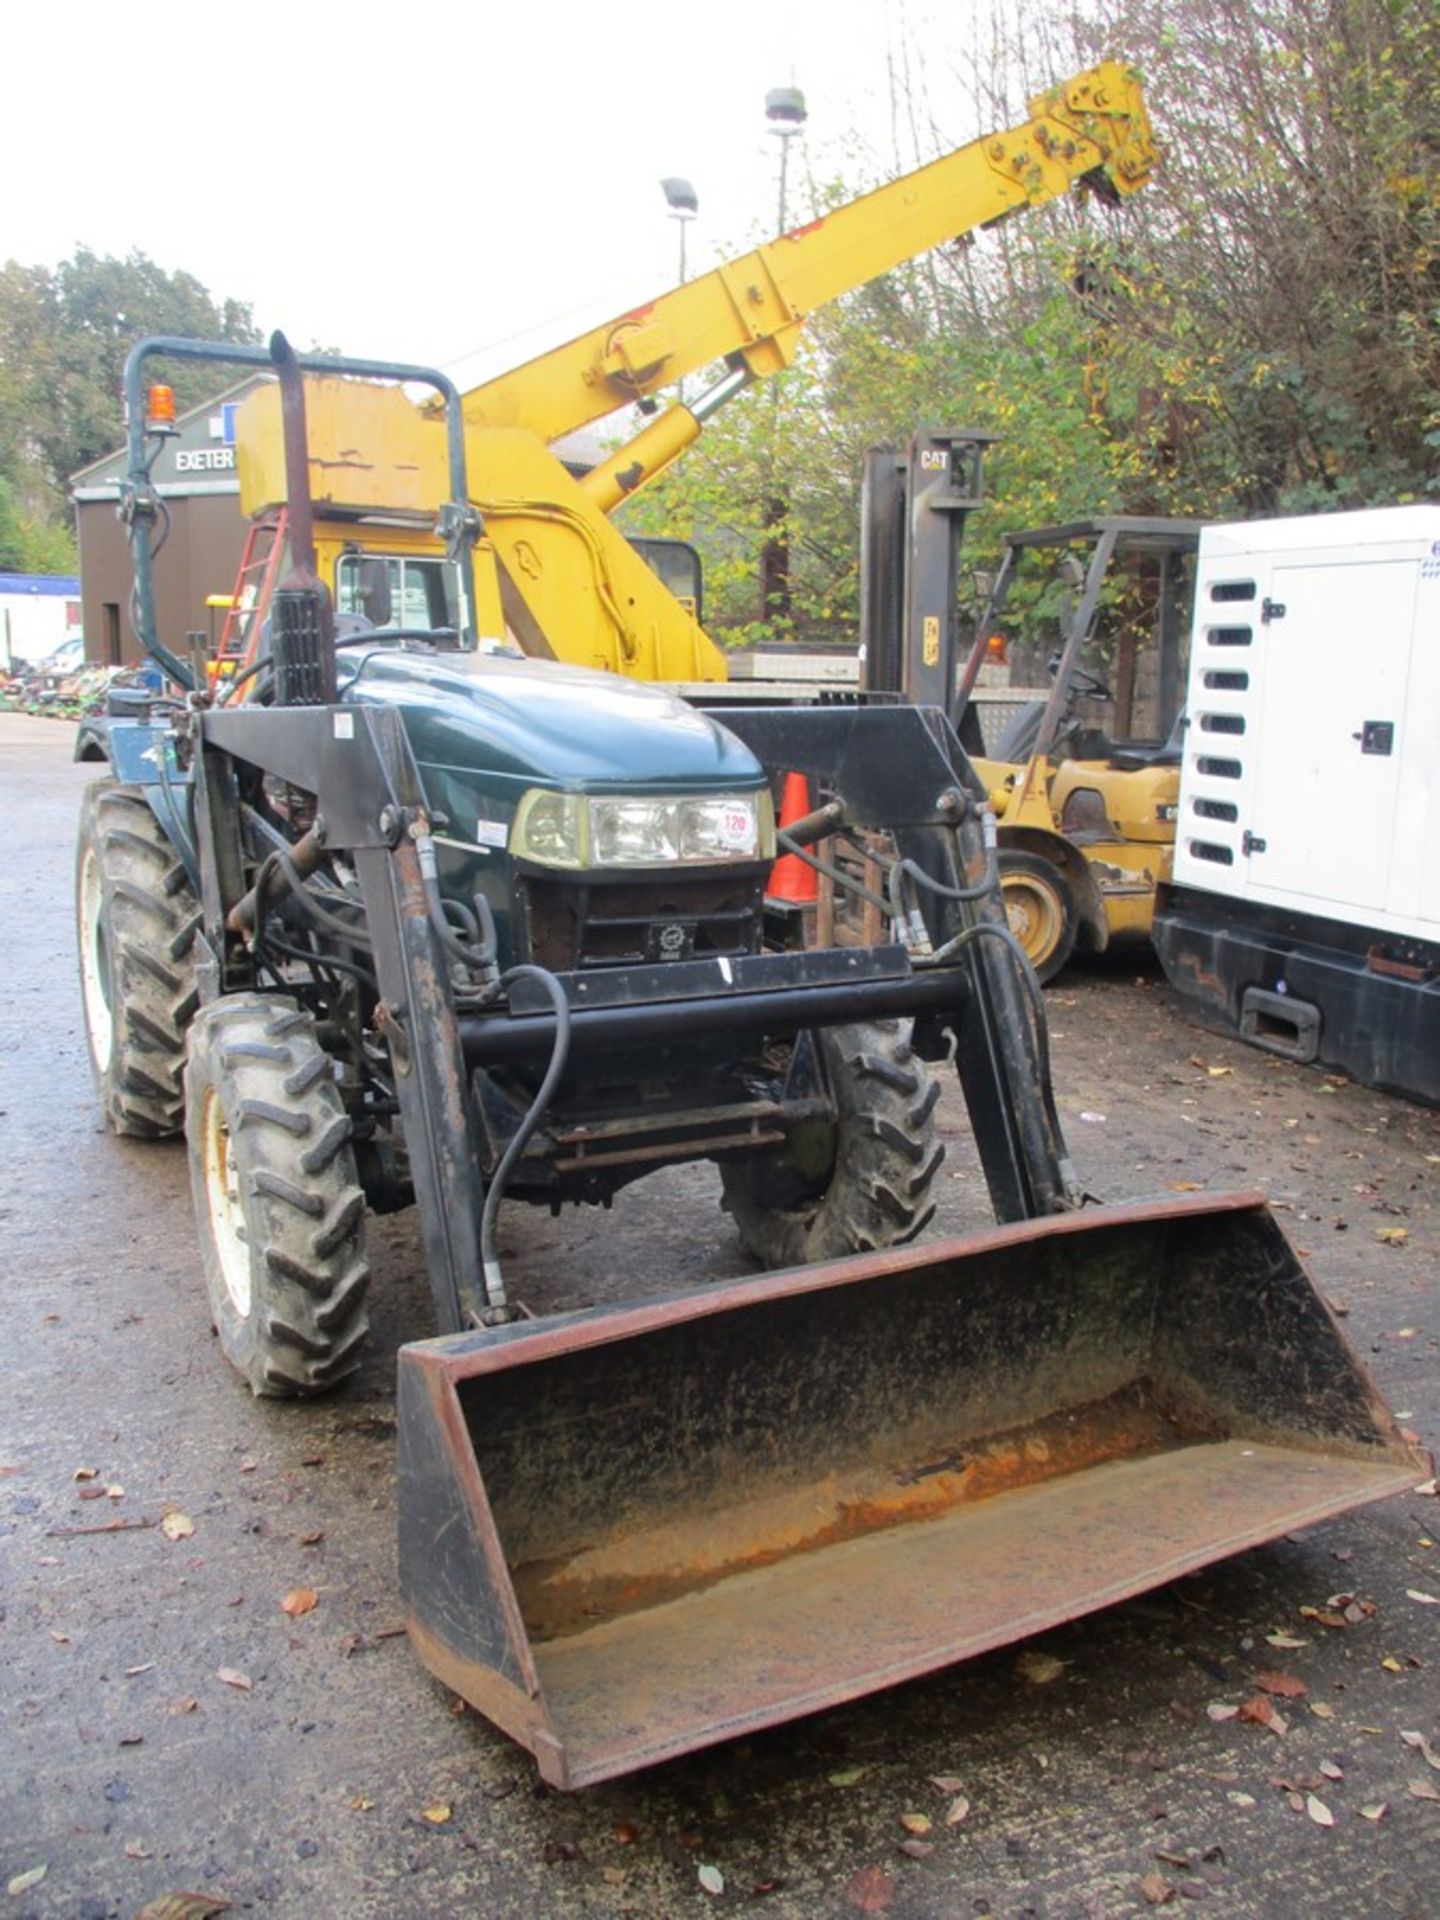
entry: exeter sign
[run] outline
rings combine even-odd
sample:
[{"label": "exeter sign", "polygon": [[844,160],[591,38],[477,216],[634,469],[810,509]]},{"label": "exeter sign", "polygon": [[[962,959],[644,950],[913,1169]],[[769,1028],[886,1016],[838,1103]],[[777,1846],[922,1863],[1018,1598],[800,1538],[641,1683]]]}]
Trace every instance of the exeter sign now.
[{"label": "exeter sign", "polygon": [[187,473],[234,470],[235,466],[235,450],[231,445],[222,447],[192,450],[177,450],[175,457],[175,469],[177,473]]}]

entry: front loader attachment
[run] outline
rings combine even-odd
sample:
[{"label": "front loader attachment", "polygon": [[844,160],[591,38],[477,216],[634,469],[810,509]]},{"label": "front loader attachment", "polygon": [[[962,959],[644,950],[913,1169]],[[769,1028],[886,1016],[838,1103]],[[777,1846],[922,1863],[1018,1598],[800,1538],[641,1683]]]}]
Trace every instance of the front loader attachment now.
[{"label": "front loader attachment", "polygon": [[1093,1210],[593,1312],[416,1343],[400,1353],[400,1565],[411,1636],[421,1658],[442,1681],[535,1752],[545,1779],[577,1788],[918,1676],[1167,1582],[1180,1574],[1411,1485],[1429,1464],[1405,1439],[1258,1195]]}]

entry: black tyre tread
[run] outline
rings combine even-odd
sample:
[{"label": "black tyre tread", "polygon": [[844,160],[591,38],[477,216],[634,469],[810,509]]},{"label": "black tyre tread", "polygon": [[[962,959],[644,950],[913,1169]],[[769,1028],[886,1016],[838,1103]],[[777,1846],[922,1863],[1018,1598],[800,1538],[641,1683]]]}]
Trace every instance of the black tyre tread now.
[{"label": "black tyre tread", "polygon": [[201,915],[185,869],[140,791],[104,778],[88,787],[82,801],[79,836],[80,860],[88,848],[95,852],[102,878],[102,913],[107,921],[114,1042],[108,1066],[94,1068],[106,1124],[120,1136],[163,1139],[182,1132],[185,1034],[199,1004],[193,953]]},{"label": "black tyre tread", "polygon": [[910,1046],[908,1023],[892,1020],[830,1030],[820,1038],[840,1113],[836,1160],[826,1186],[803,1206],[786,1208],[765,1203],[763,1165],[752,1159],[722,1164],[723,1205],[732,1213],[747,1253],[769,1268],[803,1264],[906,1243],[923,1230],[935,1213],[930,1191],[945,1154],[934,1124],[940,1089]]},{"label": "black tyre tread", "polygon": [[[203,1010],[193,1025],[185,1088],[192,1127],[191,1169],[212,1307],[224,1350],[258,1395],[297,1397],[326,1392],[357,1368],[368,1329],[365,1301],[370,1275],[364,1248],[364,1196],[356,1176],[349,1121],[308,1014],[289,1001],[245,993],[223,998]],[[222,1101],[241,1176],[250,1247],[251,1311],[242,1321],[227,1290],[208,1233],[201,1122],[207,1090],[213,1086]]]}]

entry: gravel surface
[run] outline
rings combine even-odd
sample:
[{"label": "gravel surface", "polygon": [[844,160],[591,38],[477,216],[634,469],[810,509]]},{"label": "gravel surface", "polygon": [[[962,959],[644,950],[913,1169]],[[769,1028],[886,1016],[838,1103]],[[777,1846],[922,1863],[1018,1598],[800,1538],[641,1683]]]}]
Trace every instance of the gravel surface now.
[{"label": "gravel surface", "polygon": [[[0,1235],[7,1386],[0,1415],[0,1914],[103,1919],[180,1890],[272,1916],[673,1915],[747,1906],[771,1915],[1128,1917],[1163,1906],[1259,1916],[1434,1916],[1440,1909],[1440,1769],[1404,1736],[1440,1734],[1440,1503],[1419,1492],[1260,1550],[1152,1595],[923,1682],[574,1797],[539,1788],[530,1759],[423,1674],[401,1635],[394,1552],[393,1353],[430,1324],[417,1235],[409,1215],[374,1223],[375,1337],[363,1372],[333,1403],[256,1403],[221,1359],[202,1300],[182,1148],[115,1141],[96,1119],[74,976],[69,875],[78,792],[94,770],[70,765],[68,726],[0,714],[6,822],[0,878],[10,988],[0,1009]],[[1063,976],[1049,992],[1061,1110],[1086,1184],[1107,1199],[1261,1186],[1397,1412],[1433,1448],[1440,1439],[1437,1381],[1440,1115],[1268,1058],[1188,1025],[1154,969],[1135,962]],[[514,1290],[537,1309],[581,1305],[745,1271],[709,1168],[665,1173],[621,1196],[612,1212],[549,1217],[507,1207],[501,1237]],[[941,1109],[949,1147],[938,1230],[960,1230],[987,1217],[957,1093]],[[1278,1677],[1285,1732],[1210,1713],[1254,1698],[1257,1671]],[[313,1611],[291,1618],[280,1603],[298,1588],[318,1596]]]}]

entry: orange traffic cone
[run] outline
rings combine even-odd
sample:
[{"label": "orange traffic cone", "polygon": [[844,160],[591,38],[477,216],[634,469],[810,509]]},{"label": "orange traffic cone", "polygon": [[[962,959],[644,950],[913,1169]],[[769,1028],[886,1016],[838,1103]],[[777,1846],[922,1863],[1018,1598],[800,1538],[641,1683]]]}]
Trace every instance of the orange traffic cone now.
[{"label": "orange traffic cone", "polygon": [[[773,866],[766,889],[768,899],[796,906],[815,904],[818,895],[816,870],[793,853],[782,853]],[[810,812],[810,800],[808,782],[803,774],[792,770],[784,776],[779,826],[782,830]]]}]

